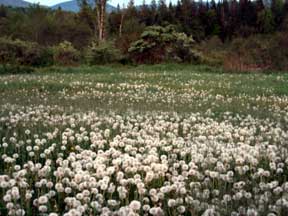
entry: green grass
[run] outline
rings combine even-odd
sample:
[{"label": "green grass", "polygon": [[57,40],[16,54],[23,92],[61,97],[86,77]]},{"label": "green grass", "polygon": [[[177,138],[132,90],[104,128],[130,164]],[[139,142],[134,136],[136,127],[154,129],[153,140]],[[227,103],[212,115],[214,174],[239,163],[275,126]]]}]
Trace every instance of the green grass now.
[{"label": "green grass", "polygon": [[142,65],[137,67],[116,65],[105,66],[61,67],[42,68],[36,69],[33,74],[4,75],[0,76],[0,87],[1,105],[8,103],[22,105],[36,104],[59,105],[70,109],[89,110],[101,109],[115,111],[125,111],[129,109],[144,111],[154,111],[199,112],[203,113],[208,110],[220,114],[226,112],[255,115],[261,117],[269,117],[279,110],[285,109],[288,104],[287,98],[288,94],[288,73],[230,73],[219,68],[200,65],[188,65],[164,64],[162,65]]},{"label": "green grass", "polygon": [[[29,74],[5,75],[0,76],[0,135],[1,145],[0,172],[17,180],[19,176],[11,171],[16,163],[28,172],[23,178],[30,185],[21,191],[21,195],[27,191],[34,190],[33,198],[24,205],[24,195],[17,201],[26,211],[26,215],[40,215],[39,211],[31,202],[47,192],[48,188],[44,187],[36,188],[35,184],[45,177],[42,171],[36,172],[28,167],[28,161],[43,165],[51,161],[51,170],[44,174],[46,179],[55,183],[64,182],[62,177],[55,175],[54,171],[71,167],[72,174],[64,174],[68,181],[74,181],[76,172],[81,173],[78,164],[85,169],[85,176],[89,175],[94,178],[98,165],[105,167],[115,164],[114,151],[118,158],[136,163],[137,172],[147,188],[147,194],[139,196],[135,184],[127,184],[128,194],[126,200],[120,200],[117,190],[111,194],[99,188],[99,193],[103,193],[104,206],[109,198],[119,200],[119,205],[124,206],[134,199],[142,202],[152,188],[157,189],[169,182],[174,183],[177,176],[192,197],[204,203],[215,204],[214,195],[204,198],[197,195],[208,190],[219,189],[219,200],[226,194],[233,195],[239,192],[233,184],[242,181],[246,183],[244,190],[253,194],[253,199],[233,200],[228,208],[219,202],[219,215],[228,215],[241,207],[261,205],[257,200],[260,195],[271,191],[272,197],[263,212],[267,215],[268,209],[282,194],[274,194],[275,187],[261,191],[258,183],[278,182],[280,187],[287,179],[286,154],[288,123],[288,74],[284,73],[229,73],[218,68],[198,65],[184,65],[166,64],[149,66],[127,67],[117,65],[107,66],[60,68],[62,67],[40,68]],[[167,156],[168,169],[165,175],[157,177],[150,182],[145,182],[148,155],[159,158],[159,162],[166,163],[160,156]],[[64,200],[66,196],[73,196],[82,191],[80,187],[72,187],[74,191],[70,194],[58,193],[49,199],[49,211],[56,211],[62,214],[67,210]],[[164,199],[159,201],[165,211],[165,215],[177,215],[176,209],[169,208],[166,203],[170,198],[185,197],[173,189]],[[223,175],[230,170],[236,172],[230,183],[221,178],[208,177],[207,171],[217,170]],[[128,171],[124,165],[116,165],[115,170],[124,171],[126,178],[136,178],[136,173]],[[190,175],[181,180],[184,169],[182,162],[191,170],[195,168],[200,175]],[[265,178],[254,175],[260,168],[269,171],[272,176]],[[271,166],[271,162],[284,165],[283,172],[276,175],[276,171]],[[2,198],[0,202],[0,214],[8,214]],[[242,175],[237,169],[246,165],[251,170]],[[109,181],[118,187],[120,182],[115,178],[116,172]],[[4,158],[4,154],[17,159],[13,164]],[[222,172],[218,170],[218,161],[228,169]],[[4,197],[9,188],[0,190],[0,197]],[[103,148],[94,144],[95,139],[104,143]],[[36,156],[29,156],[28,146],[32,148]],[[190,182],[199,183],[199,187],[192,189]],[[103,137],[107,128],[111,133],[108,138]],[[70,153],[76,154],[74,163],[72,158],[67,158]],[[84,150],[90,150],[96,153],[96,158]],[[191,215],[202,215],[202,209]],[[123,147],[114,144],[118,142],[128,145]],[[85,164],[89,162],[94,166],[90,169]],[[46,150],[50,150],[44,157],[40,156]],[[91,194],[90,200],[97,199]],[[191,205],[185,202],[190,211]],[[64,144],[65,136],[69,142]],[[240,157],[244,162],[237,162]],[[132,149],[130,155],[128,147]],[[255,194],[256,189],[261,192]],[[288,213],[283,211],[281,215]],[[78,141],[80,136],[83,140]],[[98,182],[101,178],[99,173]]]}]

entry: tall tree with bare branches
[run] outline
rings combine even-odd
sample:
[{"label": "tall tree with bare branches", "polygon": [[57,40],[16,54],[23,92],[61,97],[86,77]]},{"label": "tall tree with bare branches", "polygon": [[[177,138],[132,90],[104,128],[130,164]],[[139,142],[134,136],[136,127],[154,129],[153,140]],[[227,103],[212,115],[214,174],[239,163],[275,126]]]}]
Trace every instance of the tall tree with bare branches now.
[{"label": "tall tree with bare branches", "polygon": [[105,40],[106,36],[105,26],[106,24],[106,6],[107,0],[95,0],[96,12],[97,16],[98,32],[98,38],[100,42]]}]

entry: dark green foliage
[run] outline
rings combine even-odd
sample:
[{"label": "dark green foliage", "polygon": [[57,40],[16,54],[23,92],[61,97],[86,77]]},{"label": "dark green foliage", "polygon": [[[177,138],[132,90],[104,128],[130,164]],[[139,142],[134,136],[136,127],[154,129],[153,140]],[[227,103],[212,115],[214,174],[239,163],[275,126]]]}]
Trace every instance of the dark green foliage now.
[{"label": "dark green foliage", "polygon": [[172,25],[166,27],[156,26],[147,27],[142,34],[140,39],[133,43],[129,49],[130,56],[135,62],[140,63],[160,63],[165,61],[186,62],[198,61],[201,59],[201,55],[194,50],[193,51],[193,46],[194,42],[193,38],[188,36],[184,33],[178,33]]},{"label": "dark green foliage", "polygon": [[32,42],[23,41],[19,40],[14,40],[7,38],[0,38],[0,63],[3,64],[23,65],[28,66],[46,66],[51,64],[52,62],[52,55],[49,49],[41,47],[39,44]]},{"label": "dark green foliage", "polygon": [[184,33],[175,33],[175,40],[171,43],[173,43],[171,48],[169,51],[169,59],[181,63],[181,62],[192,63],[200,63],[203,59],[202,53],[196,50],[195,47],[193,50],[193,46],[195,42],[191,36],[189,37]]},{"label": "dark green foliage", "polygon": [[241,37],[233,39],[232,42],[228,42],[222,43],[218,38],[214,37],[207,41],[203,42],[199,45],[196,45],[197,49],[201,51],[204,55],[204,63],[211,65],[220,65],[227,69],[231,71],[264,71],[269,70],[288,71],[288,32],[278,32],[280,33],[266,34],[259,34],[244,38]]},{"label": "dark green foliage", "polygon": [[288,70],[288,43],[287,39],[288,37],[288,33],[280,33],[273,35],[262,35],[252,36],[246,39],[239,38],[234,40],[231,44],[227,53],[227,57],[226,61],[230,63],[231,69],[248,70],[270,69],[283,70]]},{"label": "dark green foliage", "polygon": [[280,26],[283,20],[285,15],[284,12],[285,12],[284,7],[284,1],[282,0],[272,0],[271,3],[271,9],[274,16],[274,21],[278,27],[279,26]]},{"label": "dark green foliage", "polygon": [[[59,9],[53,10],[37,5],[27,8],[12,8],[0,6],[0,38],[6,38],[5,47],[2,40],[1,59],[1,64],[10,64],[34,66],[41,66],[50,65],[54,63],[58,65],[76,65],[81,63],[82,58],[93,64],[120,62],[129,63],[132,58],[135,62],[148,63],[154,63],[166,61],[185,62],[217,62],[217,65],[228,60],[224,60],[223,47],[216,52],[203,48],[204,57],[193,48],[196,44],[200,44],[214,37],[220,38],[224,46],[231,46],[228,52],[230,57],[236,60],[239,59],[239,54],[246,49],[251,53],[259,53],[256,55],[248,54],[247,61],[257,67],[269,67],[286,68],[284,58],[286,54],[282,52],[283,38],[279,36],[288,31],[288,0],[273,0],[269,1],[259,0],[254,1],[250,0],[199,1],[183,0],[179,1],[175,4],[165,4],[170,1],[160,0],[147,1],[135,8],[134,1],[130,0],[127,8],[120,8],[107,15],[106,40],[116,42],[90,46],[91,41],[98,41],[97,17],[96,10],[88,4],[88,0],[78,0],[81,10],[77,13],[65,12]],[[272,35],[269,47],[261,46],[262,38],[257,41],[250,40],[241,45],[239,51],[235,48],[233,40],[240,38],[259,38],[258,34],[265,35]],[[168,31],[165,26],[175,26],[173,33]],[[191,37],[195,40],[195,44],[187,43]],[[63,48],[58,44],[67,41]],[[236,62],[230,61],[231,66]],[[86,53],[82,57],[79,53]],[[271,61],[273,55],[276,59]],[[262,40],[265,45],[267,40]],[[183,32],[183,35],[176,32]],[[180,39],[184,35],[185,39]]]},{"label": "dark green foliage", "polygon": [[112,42],[104,42],[99,44],[95,42],[93,42],[87,51],[87,57],[86,57],[89,64],[93,65],[100,64],[100,65],[103,64],[116,63],[120,61],[122,57],[120,51],[116,48]]},{"label": "dark green foliage", "polygon": [[197,45],[196,44],[197,50],[198,50],[202,51],[200,52],[203,53],[204,57],[204,62],[202,62],[209,65],[218,66],[223,65],[223,60],[226,54],[227,44],[227,43],[224,44],[218,36],[213,36],[208,40],[204,41]]},{"label": "dark green foliage", "polygon": [[271,39],[271,44],[269,48],[269,51],[270,59],[272,59],[272,64],[270,68],[270,69],[287,70],[288,70],[288,39],[287,41],[288,36],[288,32],[284,32],[286,33],[279,33],[274,36],[276,38]]},{"label": "dark green foliage", "polygon": [[285,32],[288,32],[288,15],[284,18],[283,22],[281,26],[281,30]]},{"label": "dark green foliage", "polygon": [[[26,41],[33,41],[45,46],[52,46],[66,40],[71,42],[75,47],[80,48],[87,45],[90,39],[93,35],[94,26],[91,27],[85,16],[70,13],[59,10],[53,11],[43,7],[37,6],[26,8],[7,8],[5,12],[0,13],[6,16],[2,18],[0,14],[0,37],[8,36],[14,39],[20,39]],[[0,11],[4,11],[1,8]]]},{"label": "dark green foliage", "polygon": [[263,33],[271,33],[273,32],[275,28],[275,24],[273,15],[271,10],[270,9],[267,9],[263,10],[258,13],[257,22],[259,29],[260,32]]},{"label": "dark green foliage", "polygon": [[[218,1],[201,1],[181,0],[175,5],[171,4],[167,5],[168,1],[162,0],[154,1],[153,0],[150,5],[144,4],[138,8],[134,6],[134,1],[129,1],[128,8],[117,10],[107,16],[108,21],[107,29],[110,37],[119,41],[121,52],[127,52],[130,44],[135,38],[135,34],[141,34],[144,28],[143,27],[154,25],[165,26],[169,24],[175,25],[180,31],[193,36],[194,40],[199,42],[215,35],[219,36],[223,41],[232,40],[236,36],[247,37],[254,34],[260,33],[275,32],[275,30],[281,30],[285,17],[288,13],[288,5],[287,0],[270,0],[268,4],[264,4],[264,0]],[[91,41],[96,39],[97,25],[97,18],[95,10],[89,5],[87,0],[78,0],[81,8],[78,14],[66,12],[59,10],[52,10],[37,5],[29,8],[8,8],[1,5],[0,12],[0,37],[6,36],[23,40],[34,41],[42,45],[47,45],[51,46],[56,45],[63,41],[70,41],[77,49],[81,50],[87,47]],[[119,27],[122,22],[123,34],[119,34]],[[134,32],[128,29],[134,29]]]},{"label": "dark green foliage", "polygon": [[75,65],[79,64],[80,60],[80,55],[79,51],[75,49],[71,43],[67,41],[64,41],[58,45],[54,47],[53,46],[53,51],[54,63],[58,65],[65,65],[63,66]]},{"label": "dark green foliage", "polygon": [[116,44],[117,48],[121,50],[121,52],[127,54],[128,52],[128,50],[132,42],[136,41],[139,37],[145,28],[145,25],[141,24],[137,18],[133,18],[128,19],[125,20],[124,23],[122,35],[117,38],[116,40]]}]

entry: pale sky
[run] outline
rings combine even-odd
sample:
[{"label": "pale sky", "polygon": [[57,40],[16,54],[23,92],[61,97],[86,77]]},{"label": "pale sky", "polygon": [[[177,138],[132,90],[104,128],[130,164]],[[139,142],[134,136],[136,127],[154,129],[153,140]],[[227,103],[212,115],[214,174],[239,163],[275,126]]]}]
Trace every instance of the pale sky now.
[{"label": "pale sky", "polygon": [[[26,1],[34,3],[39,3],[43,5],[51,6],[56,4],[59,3],[67,1],[70,1],[68,0],[26,0]],[[109,3],[112,5],[117,6],[118,2],[122,7],[123,3],[124,3],[126,6],[129,1],[127,0],[109,0]],[[135,0],[135,4],[140,4],[144,1],[142,0]],[[147,5],[151,0],[146,0]],[[173,2],[177,2],[177,0],[171,0],[172,3]],[[167,4],[168,2],[169,4],[170,0],[166,0]]]}]

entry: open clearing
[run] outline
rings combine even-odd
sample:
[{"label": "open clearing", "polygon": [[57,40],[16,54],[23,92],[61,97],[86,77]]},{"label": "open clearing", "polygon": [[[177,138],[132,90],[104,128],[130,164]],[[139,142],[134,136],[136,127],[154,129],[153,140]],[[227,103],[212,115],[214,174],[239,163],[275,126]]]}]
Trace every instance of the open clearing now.
[{"label": "open clearing", "polygon": [[0,214],[19,215],[125,215],[205,215],[236,215],[254,216],[259,215],[279,216],[288,214],[288,74],[234,74],[224,73],[219,69],[201,66],[156,65],[126,68],[122,67],[106,67],[58,68],[42,69],[32,74],[12,75],[4,75],[0,77]]}]

